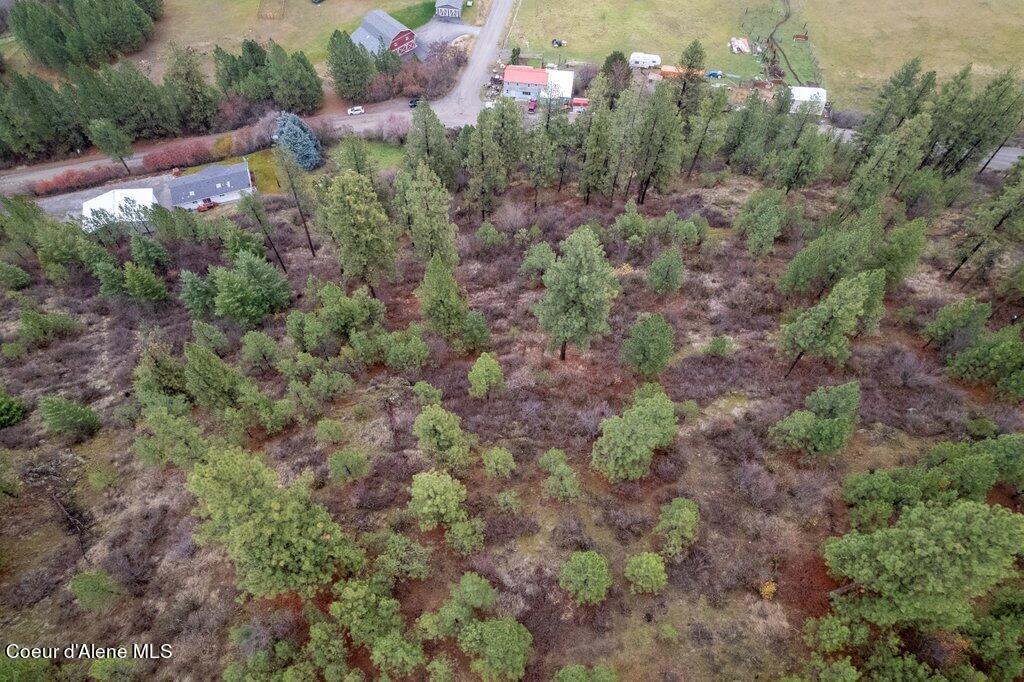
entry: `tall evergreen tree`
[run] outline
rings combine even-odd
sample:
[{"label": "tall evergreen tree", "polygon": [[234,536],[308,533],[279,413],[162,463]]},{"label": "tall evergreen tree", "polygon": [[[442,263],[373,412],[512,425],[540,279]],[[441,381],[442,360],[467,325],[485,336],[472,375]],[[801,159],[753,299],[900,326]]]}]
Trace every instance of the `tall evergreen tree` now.
[{"label": "tall evergreen tree", "polygon": [[1004,184],[998,195],[976,207],[967,221],[968,239],[964,254],[956,266],[947,274],[947,280],[951,280],[964,265],[985,245],[991,241],[1002,238],[1011,225],[1015,225],[1024,219],[1024,174],[1020,174],[1015,179],[1011,178]]},{"label": "tall evergreen tree", "polygon": [[208,131],[212,125],[218,109],[218,99],[215,91],[207,82],[197,55],[192,49],[173,46],[163,83],[177,109],[180,126],[183,131],[195,133],[203,133]]},{"label": "tall evergreen tree", "polygon": [[66,31],[75,30],[66,20],[62,18],[56,5],[43,3],[32,0],[14,2],[10,10],[9,23],[15,37],[31,57],[50,69],[61,69],[71,62],[71,56],[68,51]]},{"label": "tall evergreen tree", "polygon": [[591,108],[597,107],[590,115],[582,149],[583,158],[578,180],[578,190],[588,205],[593,193],[611,195],[613,174],[609,171],[613,161],[611,153],[614,130],[614,115],[609,106],[605,104],[592,104]]},{"label": "tall evergreen tree", "polygon": [[903,121],[917,115],[935,88],[935,72],[922,73],[920,58],[914,58],[904,64],[890,78],[877,95],[871,111],[857,130],[858,157],[862,160],[870,156],[876,144],[899,127]]},{"label": "tall evergreen tree", "polygon": [[468,150],[464,165],[469,177],[467,196],[471,204],[479,210],[483,219],[495,207],[498,194],[507,188],[508,177],[506,171],[507,158],[502,152],[497,141],[497,121],[493,110],[483,109],[479,115],[477,124],[470,134]]},{"label": "tall evergreen tree", "polygon": [[355,45],[347,31],[335,30],[329,39],[327,60],[329,71],[334,84],[334,89],[340,98],[351,101],[359,101],[364,100],[375,73],[374,61],[363,45]]},{"label": "tall evergreen tree", "polygon": [[271,41],[268,51],[267,80],[274,100],[280,107],[298,114],[311,114],[323,105],[323,92],[321,79],[302,51],[288,55],[282,47]]},{"label": "tall evergreen tree", "polygon": [[130,170],[125,159],[132,154],[132,140],[130,136],[120,129],[109,119],[94,119],[89,122],[87,131],[90,141],[112,160],[116,160],[122,163],[126,172],[130,174]]},{"label": "tall evergreen tree", "polygon": [[643,114],[634,171],[638,183],[637,202],[643,204],[651,187],[662,193],[679,170],[682,139],[678,110],[674,104],[670,87],[662,82],[655,90],[653,96],[648,99]]},{"label": "tall evergreen tree", "polygon": [[494,116],[494,138],[497,145],[507,181],[510,181],[521,163],[524,150],[524,129],[522,115],[522,109],[512,98],[501,98],[492,111]]},{"label": "tall evergreen tree", "polygon": [[327,190],[318,221],[321,228],[334,242],[337,257],[345,278],[366,284],[376,298],[376,292],[372,285],[383,277],[390,276],[394,269],[394,259],[397,248],[395,232],[369,180],[351,170],[344,170],[334,178]]},{"label": "tall evergreen tree", "polygon": [[323,164],[323,155],[320,141],[304,121],[294,114],[289,112],[284,112],[278,117],[273,137],[276,142],[289,150],[300,167],[308,171],[314,170]]},{"label": "tall evergreen tree", "polygon": [[689,125],[691,117],[696,114],[708,90],[704,76],[706,53],[700,41],[695,39],[684,49],[680,59],[679,65],[682,71],[677,83],[676,101],[679,108],[684,127],[684,133],[688,136],[692,130]]},{"label": "tall evergreen tree", "polygon": [[559,348],[560,359],[565,360],[567,344],[571,343],[582,350],[586,350],[594,338],[608,333],[610,329],[608,322],[612,301],[619,293],[619,286],[596,235],[590,228],[580,227],[561,243],[561,256],[546,271],[542,279],[547,291],[535,309],[541,329],[550,336],[552,346]]},{"label": "tall evergreen tree", "polygon": [[692,176],[693,171],[701,161],[713,158],[724,143],[725,128],[727,120],[726,114],[728,110],[727,94],[725,90],[716,89],[708,96],[702,98],[696,112],[690,116],[688,123],[689,133],[681,152],[682,162],[687,165],[687,177]]},{"label": "tall evergreen tree", "polygon": [[547,133],[543,129],[538,128],[527,135],[525,145],[524,162],[526,179],[535,192],[535,199],[534,208],[537,208],[539,200],[539,193],[542,188],[550,187],[557,175],[554,147]]},{"label": "tall evergreen tree", "polygon": [[406,167],[411,170],[416,168],[420,162],[425,162],[449,190],[454,189],[459,160],[451,143],[448,139],[444,126],[428,103],[421,101],[414,111],[410,128],[405,145],[405,157]]},{"label": "tall evergreen tree", "polygon": [[612,175],[610,185],[611,198],[621,188],[623,196],[629,194],[633,182],[644,110],[649,96],[641,86],[627,88],[620,93],[613,111],[611,148],[609,153],[611,161],[609,171]]},{"label": "tall evergreen tree", "polygon": [[[457,230],[449,215],[451,198],[439,179],[425,163],[421,162],[413,173],[402,169],[403,182],[399,183],[396,177],[396,211],[409,231],[416,255],[426,263],[435,258],[452,268],[458,263],[458,253],[455,243]],[[403,188],[400,194],[397,189],[399,185]]]},{"label": "tall evergreen tree", "polygon": [[15,156],[29,158],[43,156],[50,153],[67,153],[81,148],[85,141],[83,126],[71,98],[64,92],[59,92],[46,82],[32,74],[24,75],[17,72],[10,74],[8,86],[0,85],[0,140]]},{"label": "tall evergreen tree", "polygon": [[824,170],[827,163],[827,155],[830,148],[826,138],[814,128],[804,130],[795,145],[782,154],[777,180],[787,194],[793,190],[809,185],[817,179]]}]

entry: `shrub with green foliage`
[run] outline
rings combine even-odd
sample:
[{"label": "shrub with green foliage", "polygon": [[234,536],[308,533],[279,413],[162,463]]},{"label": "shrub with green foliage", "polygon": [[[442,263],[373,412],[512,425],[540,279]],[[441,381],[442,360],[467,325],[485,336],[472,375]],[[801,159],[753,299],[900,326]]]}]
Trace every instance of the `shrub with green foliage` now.
[{"label": "shrub with green foliage", "polygon": [[25,306],[21,311],[19,327],[17,331],[17,341],[26,348],[42,347],[57,339],[69,336],[77,330],[78,326],[74,319],[68,315],[61,313],[42,313],[31,307]]},{"label": "shrub with green foliage", "polygon": [[459,646],[471,659],[470,668],[484,680],[521,680],[525,675],[526,664],[532,651],[533,636],[523,625],[510,618],[470,621],[459,634]]},{"label": "shrub with green foliage", "polygon": [[0,388],[0,429],[10,427],[22,422],[27,414],[27,406],[24,402],[13,397]]},{"label": "shrub with green foliage", "polygon": [[666,249],[651,263],[646,272],[646,280],[648,288],[655,293],[661,295],[678,292],[681,288],[684,271],[684,266],[682,258],[677,248],[671,247]]},{"label": "shrub with green foliage", "polygon": [[426,405],[414,421],[412,432],[417,438],[421,449],[436,462],[444,467],[458,470],[467,466],[471,460],[471,441],[461,427],[461,418],[438,405]]},{"label": "shrub with green foliage", "polygon": [[624,207],[624,212],[617,217],[611,229],[620,239],[633,248],[638,248],[644,244],[648,237],[648,222],[646,218],[639,214],[636,201],[631,199]]},{"label": "shrub with green foliage", "polygon": [[445,533],[445,542],[453,549],[465,557],[482,547],[484,540],[484,523],[482,519],[475,517],[453,522],[448,527]]},{"label": "shrub with green foliage", "polygon": [[153,239],[139,234],[133,234],[130,243],[131,260],[135,263],[151,270],[156,271],[169,265],[171,259],[167,251],[160,243]]},{"label": "shrub with green foliage", "polygon": [[122,593],[121,586],[106,572],[102,570],[90,570],[78,573],[69,580],[68,586],[83,609],[94,612],[100,612],[108,610]]},{"label": "shrub with green foliage", "polygon": [[522,501],[517,491],[513,490],[504,490],[497,494],[495,499],[500,510],[510,514],[517,514],[521,512],[522,508]]},{"label": "shrub with green foliage", "polygon": [[630,365],[638,375],[649,378],[655,376],[666,369],[674,353],[674,331],[662,315],[645,313],[640,315],[630,330],[629,337],[622,343],[621,358],[624,363]]},{"label": "shrub with green foliage", "polygon": [[798,410],[776,424],[770,430],[769,435],[778,445],[816,455],[829,455],[839,451],[847,444],[856,426],[860,401],[860,382],[854,381],[838,386],[820,387],[805,399],[806,410]]},{"label": "shrub with green foliage", "polygon": [[680,554],[693,543],[697,535],[699,519],[699,511],[697,505],[691,500],[679,496],[666,504],[662,505],[658,523],[653,531],[662,538],[662,556],[673,557]]},{"label": "shrub with green foliage", "polygon": [[630,585],[631,592],[635,594],[660,592],[667,584],[667,575],[663,558],[658,554],[650,552],[644,552],[630,557],[626,563],[624,574]]},{"label": "shrub with green foliage", "polygon": [[564,502],[572,501],[579,498],[582,492],[578,481],[577,474],[568,463],[564,452],[557,449],[551,449],[541,456],[538,462],[540,467],[549,474],[544,485],[546,494]]},{"label": "shrub with green foliage", "polygon": [[101,422],[97,414],[89,408],[59,396],[44,396],[39,401],[39,409],[44,423],[50,432],[68,436],[75,440],[81,440],[89,437],[96,433],[101,427]]},{"label": "shrub with green foliage", "polygon": [[264,259],[242,251],[234,257],[232,268],[216,267],[210,269],[209,279],[215,291],[213,306],[214,313],[250,327],[259,324],[267,315],[287,307],[292,295],[287,279],[271,264]]},{"label": "shrub with green foliage", "polygon": [[139,300],[156,302],[166,300],[168,296],[167,288],[165,282],[148,267],[128,261],[124,265],[124,290],[131,297]]},{"label": "shrub with green foliage", "polygon": [[181,287],[179,297],[185,307],[194,318],[203,318],[211,316],[214,311],[214,304],[216,296],[216,289],[211,277],[204,278],[188,270],[182,270],[179,277]]},{"label": "shrub with green foliage", "polygon": [[489,397],[492,393],[501,392],[505,387],[505,379],[500,365],[492,353],[485,352],[480,355],[468,373],[469,386],[468,393],[474,397]]},{"label": "shrub with green foliage", "polygon": [[249,368],[264,371],[271,369],[279,362],[281,355],[280,348],[276,341],[264,332],[250,331],[244,334],[241,339],[241,354],[243,363]]},{"label": "shrub with green foliage", "polygon": [[27,272],[17,266],[0,260],[0,288],[11,290],[19,290],[25,288],[30,283],[31,279]]},{"label": "shrub with green foliage", "polygon": [[133,444],[133,448],[140,460],[147,464],[155,465],[171,462],[181,467],[187,468],[204,459],[211,446],[210,442],[203,436],[202,429],[193,423],[187,415],[177,415],[170,413],[166,406],[154,405],[143,409],[141,424],[144,434],[136,438]]},{"label": "shrub with green foliage", "polygon": [[314,428],[315,441],[322,446],[334,445],[345,440],[347,436],[347,431],[344,425],[340,420],[332,419],[321,419],[316,424]]},{"label": "shrub with green foliage", "polygon": [[618,682],[619,678],[612,668],[604,664],[599,664],[589,668],[582,664],[572,664],[563,667],[558,670],[553,678],[553,682]]},{"label": "shrub with green foliage", "polygon": [[184,389],[198,405],[216,409],[235,406],[244,378],[237,370],[226,363],[207,347],[194,343],[186,343],[183,352],[186,363],[184,369]]},{"label": "shrub with green foliage", "polygon": [[410,372],[419,370],[425,364],[429,357],[429,349],[422,337],[422,330],[419,325],[411,324],[404,330],[400,330],[381,335],[380,340],[384,362],[391,369],[401,372]]},{"label": "shrub with green foliage", "polygon": [[619,416],[603,420],[600,425],[601,435],[593,447],[591,465],[607,477],[612,483],[626,480],[636,480],[648,474],[654,450],[668,446],[675,439],[677,419],[675,413],[675,406],[659,384],[646,384],[633,393],[630,406]]},{"label": "shrub with green foliage", "polygon": [[510,478],[516,466],[514,457],[507,449],[500,447],[493,447],[483,452],[482,457],[485,473],[492,478]]},{"label": "shrub with green foliage", "polygon": [[727,336],[714,336],[702,350],[703,354],[715,357],[730,357],[735,351],[735,346],[731,338]]},{"label": "shrub with green foliage", "polygon": [[746,236],[748,250],[752,256],[763,257],[772,251],[775,240],[781,232],[786,215],[783,191],[771,188],[765,188],[754,193],[745,204],[737,217],[735,225],[739,233]]},{"label": "shrub with green foliage", "polygon": [[926,338],[929,344],[944,345],[956,335],[962,342],[970,344],[977,340],[983,333],[987,321],[992,313],[991,303],[979,302],[972,298],[967,298],[945,306],[936,313],[932,321],[928,323],[922,331],[922,335]]},{"label": "shrub with green foliage", "polygon": [[442,395],[440,390],[428,382],[420,380],[413,385],[413,392],[415,400],[420,407],[425,407],[429,405],[441,405]]},{"label": "shrub with green foliage", "polygon": [[489,221],[485,221],[480,226],[475,233],[475,237],[481,244],[484,248],[489,249],[503,245],[507,241],[507,237],[501,232]]},{"label": "shrub with green foliage", "polygon": [[574,552],[561,568],[559,585],[568,592],[579,605],[587,604],[591,605],[600,603],[605,600],[608,590],[612,583],[612,579],[607,560],[595,551],[590,550],[583,552]]},{"label": "shrub with green foliage", "polygon": [[219,328],[214,325],[198,320],[193,320],[192,325],[193,338],[196,343],[200,344],[217,353],[221,353],[227,350],[230,345],[229,341],[225,333]]},{"label": "shrub with green foliage", "polygon": [[949,359],[948,364],[949,373],[954,377],[965,381],[992,383],[996,385],[997,393],[1007,399],[1017,401],[1024,399],[1024,341],[1021,341],[1021,330],[1024,325],[1018,324],[1005,327],[995,332],[983,332],[975,342]]},{"label": "shrub with green foliage", "polygon": [[348,448],[336,451],[330,455],[328,462],[331,478],[341,483],[350,483],[363,477],[370,472],[370,463],[365,453],[360,450]]},{"label": "shrub with green foliage", "polygon": [[442,471],[432,470],[413,475],[411,489],[411,498],[407,508],[417,517],[420,530],[425,532],[435,529],[438,525],[447,526],[466,520],[468,515],[462,505],[467,496],[466,488],[461,482]]},{"label": "shrub with green foliage", "polygon": [[547,270],[556,260],[556,256],[550,245],[546,242],[539,242],[531,247],[525,254],[518,273],[531,282],[535,282],[539,281]]}]

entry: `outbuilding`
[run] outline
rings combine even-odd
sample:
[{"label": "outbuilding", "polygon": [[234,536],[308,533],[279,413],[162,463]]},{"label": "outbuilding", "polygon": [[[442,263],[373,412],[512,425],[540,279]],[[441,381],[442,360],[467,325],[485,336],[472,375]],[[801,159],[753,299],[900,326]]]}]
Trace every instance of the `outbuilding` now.
[{"label": "outbuilding", "polygon": [[439,19],[449,21],[461,19],[462,12],[464,3],[463,0],[435,0],[435,14]]},{"label": "outbuilding", "polygon": [[400,56],[414,50],[417,46],[415,33],[389,14],[379,9],[369,11],[363,16],[360,27],[355,30],[351,37],[354,43],[364,46],[372,55],[380,52],[382,46]]},{"label": "outbuilding", "polygon": [[210,165],[195,173],[179,177],[169,184],[171,202],[172,206],[193,210],[204,204],[229,202],[239,200],[243,195],[253,192],[252,180],[247,160],[231,165]]},{"label": "outbuilding", "polygon": [[660,66],[662,62],[660,55],[637,52],[633,52],[629,58],[629,63],[632,68],[652,68]]},{"label": "outbuilding", "polygon": [[827,101],[827,93],[825,89],[818,87],[814,87],[797,86],[789,88],[792,94],[793,100],[791,108],[794,113],[805,106],[810,107],[810,110],[820,116],[824,113],[825,106]]},{"label": "outbuilding", "polygon": [[140,218],[139,212],[143,209],[148,209],[157,203],[153,188],[137,188],[135,189],[115,189],[83,202],[82,207],[82,216],[87,225],[97,222],[134,220]]}]

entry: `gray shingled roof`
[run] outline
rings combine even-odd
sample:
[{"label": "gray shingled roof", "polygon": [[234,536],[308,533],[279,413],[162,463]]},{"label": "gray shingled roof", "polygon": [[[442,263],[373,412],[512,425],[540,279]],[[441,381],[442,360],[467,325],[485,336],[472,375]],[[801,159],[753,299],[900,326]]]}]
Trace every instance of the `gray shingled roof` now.
[{"label": "gray shingled roof", "polygon": [[227,193],[251,188],[251,182],[247,162],[243,162],[227,166],[221,165],[211,165],[194,174],[183,176],[170,182],[169,186],[172,205],[177,206]]},{"label": "gray shingled roof", "polygon": [[464,0],[435,0],[435,10],[441,8],[449,7],[452,8],[461,9],[464,4]]}]

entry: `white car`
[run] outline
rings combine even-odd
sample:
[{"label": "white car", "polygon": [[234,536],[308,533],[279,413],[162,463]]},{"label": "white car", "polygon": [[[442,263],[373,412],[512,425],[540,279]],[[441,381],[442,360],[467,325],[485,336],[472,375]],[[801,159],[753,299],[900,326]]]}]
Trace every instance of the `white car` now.
[{"label": "white car", "polygon": [[347,111],[348,116],[352,116],[361,115],[365,113],[365,110],[363,106],[356,106],[350,107]]},{"label": "white car", "polygon": [[493,101],[486,101],[483,105],[485,109],[491,109],[495,107],[495,102]]}]

